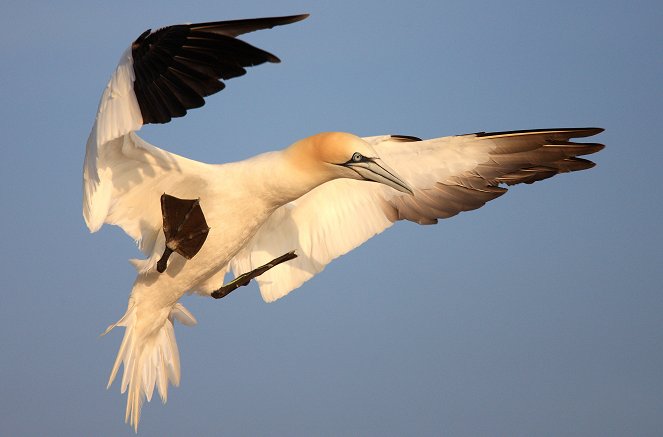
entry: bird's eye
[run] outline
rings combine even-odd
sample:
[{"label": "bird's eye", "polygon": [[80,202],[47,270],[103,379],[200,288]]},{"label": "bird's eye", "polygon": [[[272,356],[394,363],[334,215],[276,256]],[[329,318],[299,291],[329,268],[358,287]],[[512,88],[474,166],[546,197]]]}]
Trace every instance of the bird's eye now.
[{"label": "bird's eye", "polygon": [[364,160],[364,157],[359,152],[355,152],[352,156],[352,158],[351,158],[353,162],[360,162]]}]

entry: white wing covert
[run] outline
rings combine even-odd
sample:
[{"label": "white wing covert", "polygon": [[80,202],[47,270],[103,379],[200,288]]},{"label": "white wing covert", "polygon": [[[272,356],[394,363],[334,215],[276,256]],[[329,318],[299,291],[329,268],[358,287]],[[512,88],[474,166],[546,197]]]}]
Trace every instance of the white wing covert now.
[{"label": "white wing covert", "polygon": [[134,72],[131,51],[127,50],[123,55],[118,65],[102,95],[94,124],[86,145],[86,150],[83,174],[83,215],[90,231],[95,232],[102,226],[106,217],[111,200],[112,187],[107,183],[101,183],[111,178],[112,170],[110,164],[103,157],[104,148],[113,148],[122,147],[122,136],[139,129],[143,124],[142,118],[136,97],[133,91]]}]

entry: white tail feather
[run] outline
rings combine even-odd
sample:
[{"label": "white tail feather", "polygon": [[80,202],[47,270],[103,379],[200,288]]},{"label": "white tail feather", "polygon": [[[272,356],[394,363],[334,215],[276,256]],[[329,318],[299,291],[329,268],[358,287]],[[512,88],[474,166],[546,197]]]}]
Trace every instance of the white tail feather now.
[{"label": "white tail feather", "polygon": [[174,319],[190,327],[197,323],[195,318],[185,307],[178,303],[173,306],[168,317],[163,320],[163,324],[158,329],[151,329],[147,332],[140,332],[137,326],[136,309],[135,305],[130,301],[128,310],[120,320],[107,328],[103,335],[108,334],[115,326],[125,326],[125,334],[119,349],[108,383],[107,388],[111,386],[117,375],[120,365],[123,364],[124,368],[121,385],[121,392],[125,393],[128,389],[125,419],[137,431],[142,403],[146,399],[151,401],[155,385],[164,404],[167,400],[168,382],[174,386],[178,386],[180,381],[180,367],[179,354],[173,327]]}]

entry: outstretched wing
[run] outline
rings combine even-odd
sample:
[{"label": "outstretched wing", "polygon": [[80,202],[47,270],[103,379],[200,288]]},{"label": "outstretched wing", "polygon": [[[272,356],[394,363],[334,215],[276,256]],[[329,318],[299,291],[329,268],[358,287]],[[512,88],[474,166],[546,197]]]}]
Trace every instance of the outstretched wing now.
[{"label": "outstretched wing", "polygon": [[303,20],[307,15],[294,16],[215,22],[171,26],[152,32],[148,29],[131,45],[131,52],[135,76],[134,91],[136,95],[143,119],[143,124],[152,123],[166,123],[173,117],[180,117],[186,114],[187,109],[197,108],[204,105],[204,98],[221,90],[226,86],[222,81],[246,74],[245,67],[255,66],[267,62],[277,63],[281,61],[275,56],[236,38],[240,34]]},{"label": "outstretched wing", "polygon": [[[95,122],[87,142],[83,181],[83,213],[89,229],[93,232],[99,229],[107,220],[111,204],[117,201],[112,175],[120,167],[124,171],[125,162],[113,160],[120,157],[117,153],[104,150],[111,148],[121,148],[128,145],[122,138],[147,123],[166,123],[174,117],[184,116],[189,109],[204,106],[204,98],[223,89],[225,80],[245,74],[245,68],[268,62],[280,62],[276,56],[240,40],[234,37],[248,32],[296,22],[305,19],[307,15],[290,16],[215,22],[169,26],[153,32],[148,30],[138,37],[125,52],[102,95]],[[104,158],[110,155],[114,157],[110,160]]]},{"label": "outstretched wing", "polygon": [[414,197],[380,184],[344,179],[335,180],[324,184],[297,200],[278,209],[262,227],[247,246],[232,260],[231,267],[236,275],[246,272],[288,251],[295,250],[298,258],[278,266],[257,278],[263,298],[269,302],[282,297],[322,270],[333,259],[346,253],[399,220],[405,219],[422,224],[435,224],[439,218],[448,218],[461,212],[475,209],[507,192],[505,185],[536,182],[559,173],[588,169],[595,164],[576,156],[594,153],[604,148],[598,143],[571,143],[570,138],[591,136],[603,130],[595,128],[580,129],[559,129],[470,134],[422,141],[412,137],[385,136],[365,138],[372,145],[383,160],[414,188]]}]

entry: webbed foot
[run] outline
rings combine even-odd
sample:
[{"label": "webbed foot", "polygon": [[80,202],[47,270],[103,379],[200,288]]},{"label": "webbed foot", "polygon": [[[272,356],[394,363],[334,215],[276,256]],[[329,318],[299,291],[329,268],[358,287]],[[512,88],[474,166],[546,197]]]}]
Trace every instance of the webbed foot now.
[{"label": "webbed foot", "polygon": [[163,255],[157,263],[157,270],[160,274],[166,270],[168,258],[174,251],[187,259],[193,258],[201,248],[205,241],[210,229],[207,224],[198,199],[181,199],[164,193],[161,197],[161,205],[163,220],[163,229],[166,240],[166,245]]}]

